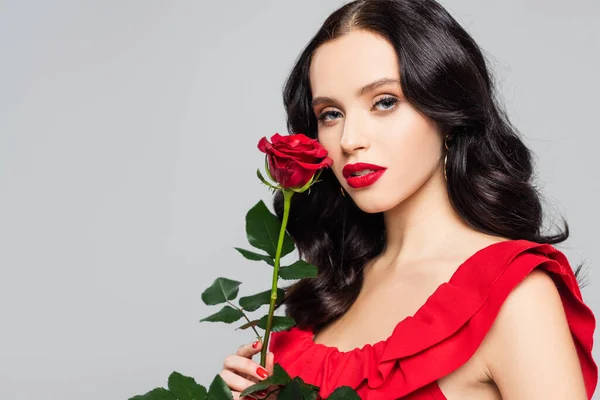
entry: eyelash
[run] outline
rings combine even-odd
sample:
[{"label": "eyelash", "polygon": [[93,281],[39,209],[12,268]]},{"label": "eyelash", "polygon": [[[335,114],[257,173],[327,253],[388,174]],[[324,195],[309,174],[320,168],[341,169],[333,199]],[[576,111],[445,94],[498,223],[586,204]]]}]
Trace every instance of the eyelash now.
[{"label": "eyelash", "polygon": [[[378,101],[373,104],[373,108],[380,104],[386,102],[392,102],[392,107],[385,110],[383,111],[390,111],[394,109],[396,104],[398,103],[399,99],[398,99],[394,97],[384,97]],[[342,114],[337,111],[326,111],[328,112],[321,113],[318,117],[317,119],[319,124],[324,124],[328,122],[331,122],[331,120],[325,120],[325,118],[333,113],[335,113]]]}]

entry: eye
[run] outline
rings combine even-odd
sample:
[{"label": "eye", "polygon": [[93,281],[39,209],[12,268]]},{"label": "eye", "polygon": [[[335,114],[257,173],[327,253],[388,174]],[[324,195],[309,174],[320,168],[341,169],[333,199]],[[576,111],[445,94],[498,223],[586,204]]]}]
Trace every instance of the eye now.
[{"label": "eye", "polygon": [[388,111],[393,109],[396,104],[399,100],[397,98],[393,97],[385,97],[377,101],[374,105],[374,107],[380,106],[384,107],[379,109],[383,111]]},{"label": "eye", "polygon": [[335,117],[339,117],[343,114],[337,111],[328,111],[321,113],[317,118],[319,123],[331,122]]}]

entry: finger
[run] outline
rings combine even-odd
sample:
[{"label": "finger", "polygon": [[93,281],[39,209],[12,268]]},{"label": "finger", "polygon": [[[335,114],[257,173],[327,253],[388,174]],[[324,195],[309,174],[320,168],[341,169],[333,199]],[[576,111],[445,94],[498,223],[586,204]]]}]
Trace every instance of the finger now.
[{"label": "finger", "polygon": [[255,383],[240,376],[230,370],[224,369],[219,374],[223,379],[226,383],[230,390],[240,392],[240,393],[247,388],[255,384]]},{"label": "finger", "polygon": [[[241,392],[235,391],[231,391],[233,398],[233,400],[251,400],[264,399],[263,392],[265,396],[266,395],[266,391],[261,392],[261,391],[246,395],[243,397],[241,397]],[[258,394],[261,393],[261,395]]]},{"label": "finger", "polygon": [[262,340],[257,340],[257,341],[243,345],[239,347],[236,353],[236,355],[247,358],[251,359],[253,355],[261,351],[262,349]]},{"label": "finger", "polygon": [[225,370],[229,370],[238,373],[244,373],[249,375],[253,378],[249,380],[257,382],[264,380],[269,376],[268,371],[259,364],[255,362],[250,359],[235,355],[231,355],[226,357],[224,361],[223,366]]},{"label": "finger", "polygon": [[246,395],[248,396],[241,397],[241,392],[233,391],[232,390],[233,400],[254,400],[257,398],[250,395]]},{"label": "finger", "polygon": [[249,395],[242,397],[241,396],[241,392],[233,391],[232,390],[233,400],[255,400],[256,398],[255,396]]},{"label": "finger", "polygon": [[241,392],[232,391],[233,396],[233,400],[255,400],[258,398],[251,395],[247,395],[243,397],[241,397]]},{"label": "finger", "polygon": [[274,370],[274,354],[271,352],[270,351],[267,355],[266,360],[266,368],[270,376],[273,374]]}]

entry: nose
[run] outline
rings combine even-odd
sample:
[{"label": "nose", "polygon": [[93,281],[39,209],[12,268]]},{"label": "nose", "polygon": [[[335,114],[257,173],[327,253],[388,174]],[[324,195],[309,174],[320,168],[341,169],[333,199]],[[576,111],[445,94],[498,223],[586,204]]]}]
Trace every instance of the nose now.
[{"label": "nose", "polygon": [[348,154],[351,154],[359,150],[368,148],[368,138],[365,132],[364,124],[356,114],[352,119],[347,116],[345,120],[344,130],[341,138],[340,145],[343,151]]}]

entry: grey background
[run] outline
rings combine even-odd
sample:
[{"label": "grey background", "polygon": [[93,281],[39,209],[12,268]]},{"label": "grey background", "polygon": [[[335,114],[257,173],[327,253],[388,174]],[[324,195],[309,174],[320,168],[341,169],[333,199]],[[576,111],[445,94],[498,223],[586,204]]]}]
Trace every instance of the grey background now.
[{"label": "grey background", "polygon": [[[264,157],[255,147],[260,137],[286,132],[280,89],[295,57],[331,11],[344,2],[338,0],[266,1],[14,1],[0,1],[0,350],[0,399],[124,399],[165,384],[170,371],[177,370],[207,385],[221,368],[224,357],[254,339],[251,331],[234,331],[233,326],[197,322],[218,309],[203,305],[199,294],[220,275],[242,281],[242,296],[270,288],[270,266],[244,260],[232,247],[248,247],[244,231],[244,214],[260,199],[270,202],[270,194],[254,176]],[[598,137],[599,5],[597,1],[449,0],[442,2],[488,53],[503,98],[513,120],[537,156],[539,181],[548,202],[550,216],[566,215],[572,229],[572,237],[561,247],[574,265],[584,261],[591,267],[583,296],[594,311],[600,314],[600,257],[597,234],[599,196]]]}]

